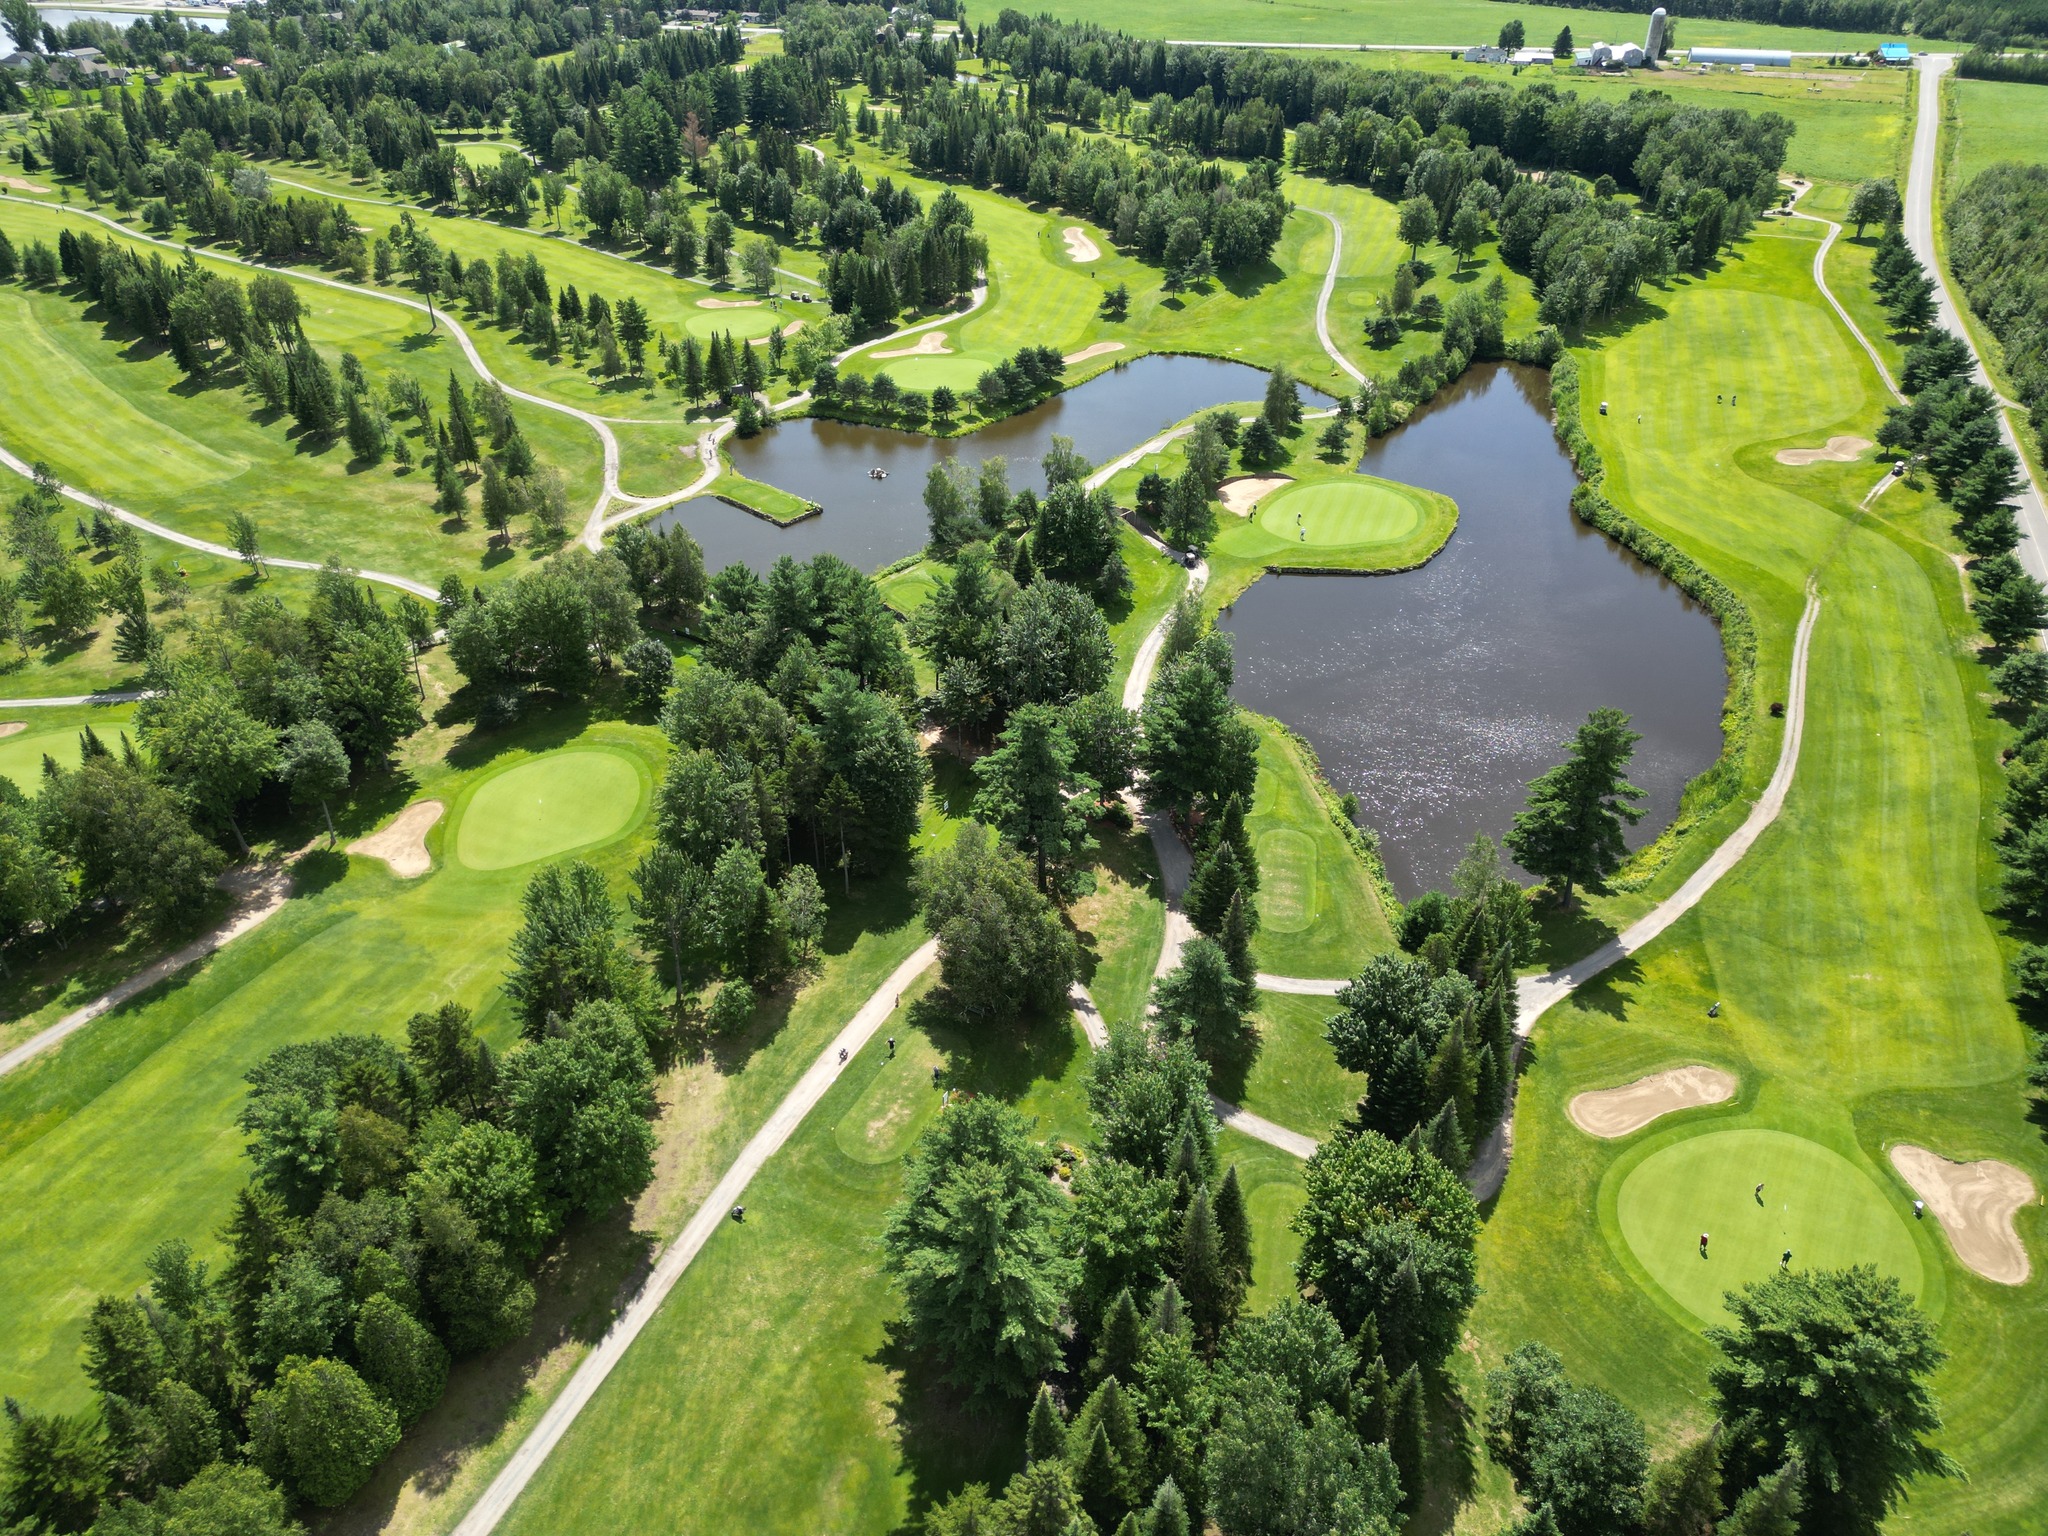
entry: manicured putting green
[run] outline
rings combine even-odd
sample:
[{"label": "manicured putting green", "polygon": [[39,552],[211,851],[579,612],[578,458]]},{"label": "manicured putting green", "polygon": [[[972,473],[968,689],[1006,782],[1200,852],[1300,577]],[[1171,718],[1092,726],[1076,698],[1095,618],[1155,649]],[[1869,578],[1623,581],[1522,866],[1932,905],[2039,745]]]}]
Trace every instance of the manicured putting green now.
[{"label": "manicured putting green", "polygon": [[[1839,1154],[1807,1139],[1780,1131],[1749,1128],[1706,1133],[1658,1150],[1629,1172],[1619,1192],[1616,1211],[1620,1231],[1634,1257],[1667,1294],[1702,1323],[1726,1322],[1723,1293],[1769,1276],[1789,1248],[1795,1268],[1832,1268],[1871,1263],[1918,1295],[1924,1279],[1920,1254],[1907,1225],[1871,1177]],[[1698,1241],[1702,1232],[1711,1238],[1704,1258]]]},{"label": "manicured putting green", "polygon": [[911,1031],[899,1038],[895,1059],[885,1059],[869,1085],[835,1125],[834,1136],[839,1149],[851,1160],[866,1165],[881,1165],[901,1159],[940,1109],[941,1091],[933,1087],[932,1068],[943,1065],[945,1058],[921,1031]]},{"label": "manicured putting green", "polygon": [[[943,384],[962,396],[974,389],[983,373],[989,370],[997,359],[980,357],[972,354],[930,354],[921,356],[879,360],[879,371],[887,372],[903,388],[928,393]],[[915,344],[913,338],[904,345]]]},{"label": "manicured putting green", "polygon": [[1312,924],[1316,909],[1317,851],[1314,841],[1303,831],[1281,828],[1267,831],[1257,839],[1256,852],[1260,875],[1258,898],[1260,926],[1280,932],[1300,932]]},{"label": "manicured putting green", "polygon": [[476,871],[505,869],[596,843],[628,828],[642,804],[640,777],[630,762],[610,752],[584,749],[558,752],[512,768],[485,782],[467,802],[457,834],[456,851],[459,862]]},{"label": "manicured putting green", "polygon": [[688,333],[704,341],[718,333],[725,333],[742,340],[766,336],[793,317],[764,304],[756,307],[724,307],[710,308],[694,307],[685,315],[684,328]]},{"label": "manicured putting green", "polygon": [[1422,504],[1395,486],[1361,477],[1354,480],[1312,481],[1287,487],[1267,498],[1258,509],[1257,523],[1267,532],[1288,541],[1323,546],[1349,546],[1391,543],[1415,533],[1425,518]]},{"label": "manicured putting green", "polygon": [[[27,796],[37,794],[42,782],[42,761],[46,754],[64,768],[76,767],[81,757],[80,738],[85,723],[76,721],[59,727],[45,727],[30,719],[25,730],[0,737],[0,776],[12,780]],[[125,711],[119,719],[90,722],[110,748],[118,748],[119,733],[128,723]]]}]

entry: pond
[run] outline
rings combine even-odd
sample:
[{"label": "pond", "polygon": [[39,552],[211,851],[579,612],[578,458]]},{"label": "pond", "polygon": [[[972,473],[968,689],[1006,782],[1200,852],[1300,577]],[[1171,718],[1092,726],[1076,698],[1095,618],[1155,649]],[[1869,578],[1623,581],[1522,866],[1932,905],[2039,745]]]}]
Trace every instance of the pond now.
[{"label": "pond", "polygon": [[1237,638],[1237,698],[1249,708],[1285,721],[1314,745],[1332,784],[1359,797],[1361,821],[1379,831],[1388,871],[1404,898],[1443,885],[1476,830],[1500,837],[1523,802],[1526,782],[1563,758],[1561,744],[1594,707],[1613,706],[1628,712],[1641,736],[1629,778],[1648,793],[1630,846],[1643,844],[1672,819],[1683,785],[1718,756],[1725,667],[1712,618],[1668,580],[1577,520],[1568,507],[1576,473],[1550,429],[1547,374],[1506,364],[1475,367],[1411,421],[1367,449],[1360,471],[1448,493],[1461,507],[1459,528],[1442,554],[1418,572],[1378,577],[1262,577],[1221,621]]},{"label": "pond", "polygon": [[[658,513],[655,527],[679,523],[693,533],[713,571],[735,560],[763,570],[785,553],[800,561],[828,551],[863,569],[876,569],[922,548],[929,534],[922,494],[930,465],[957,454],[972,464],[999,454],[1009,460],[1011,490],[1045,491],[1039,462],[1055,434],[1071,437],[1078,452],[1097,465],[1126,453],[1160,431],[1207,407],[1263,398],[1267,375],[1249,365],[1199,357],[1150,355],[1111,370],[1030,410],[953,439],[811,418],[794,420],[749,440],[729,439],[722,447],[735,471],[822,504],[824,515],[783,528],[705,498]],[[1334,403],[1304,386],[1301,397],[1313,409]],[[887,479],[869,478],[874,467],[886,471]]]},{"label": "pond", "polygon": [[[163,14],[159,9],[114,10],[80,9],[44,6],[38,8],[41,20],[61,32],[72,22],[84,20],[100,21],[114,27],[124,29],[145,16]],[[229,15],[224,10],[206,14],[173,13],[191,26],[218,33],[226,31]],[[7,40],[10,47],[14,46],[11,29],[0,22],[0,36]]]}]

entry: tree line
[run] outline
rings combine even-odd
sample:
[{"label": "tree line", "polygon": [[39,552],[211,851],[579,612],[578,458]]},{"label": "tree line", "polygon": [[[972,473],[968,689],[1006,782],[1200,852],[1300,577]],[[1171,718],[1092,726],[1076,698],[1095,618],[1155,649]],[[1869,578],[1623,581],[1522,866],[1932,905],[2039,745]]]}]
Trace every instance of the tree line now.
[{"label": "tree line", "polygon": [[1979,174],[1952,201],[1948,211],[1949,259],[1968,301],[2001,344],[2005,366],[2043,452],[2048,454],[2048,253],[2034,234],[2048,215],[2048,168],[2003,162]]}]

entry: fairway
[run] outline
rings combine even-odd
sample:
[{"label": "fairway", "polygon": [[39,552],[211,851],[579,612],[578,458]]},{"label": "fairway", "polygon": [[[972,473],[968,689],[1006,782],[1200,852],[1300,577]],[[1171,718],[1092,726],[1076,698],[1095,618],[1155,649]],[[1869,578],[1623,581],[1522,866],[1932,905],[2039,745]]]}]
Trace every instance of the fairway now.
[{"label": "fairway", "polygon": [[[1788,1249],[1797,1268],[1836,1268],[1868,1263],[1897,1278],[1915,1296],[1923,1289],[1922,1261],[1911,1234],[1876,1181],[1841,1155],[1812,1141],[1777,1130],[1750,1128],[1696,1135],[1655,1152],[1626,1174],[1614,1205],[1617,1223],[1628,1250],[1669,1297],[1702,1323],[1724,1322],[1723,1293],[1768,1277]],[[1698,1239],[1703,1232],[1712,1239],[1703,1258]]]},{"label": "fairway", "polygon": [[482,871],[505,869],[597,843],[627,829],[637,818],[646,800],[639,773],[625,757],[601,750],[584,748],[517,765],[485,782],[470,798],[458,828],[455,853],[465,866]]},{"label": "fairway", "polygon": [[1403,538],[1421,526],[1425,514],[1419,502],[1391,483],[1359,476],[1354,480],[1336,480],[1293,485],[1268,498],[1256,517],[1260,527],[1278,537],[1323,547],[1342,547],[1389,543]]},{"label": "fairway", "polygon": [[90,724],[110,746],[117,744],[120,731],[128,725],[131,710],[124,706],[116,713],[97,714],[93,705],[68,709],[23,711],[13,718],[26,717],[24,730],[0,738],[0,778],[9,779],[26,794],[34,795],[42,783],[42,761],[46,754],[64,768],[75,767],[81,756],[81,730]]}]

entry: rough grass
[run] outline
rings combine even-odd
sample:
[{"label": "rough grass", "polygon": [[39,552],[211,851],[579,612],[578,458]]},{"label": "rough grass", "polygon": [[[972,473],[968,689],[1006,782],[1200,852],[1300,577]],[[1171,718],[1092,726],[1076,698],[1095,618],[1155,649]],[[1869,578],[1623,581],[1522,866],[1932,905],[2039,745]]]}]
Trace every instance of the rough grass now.
[{"label": "rough grass", "polygon": [[1948,192],[1958,192],[1983,169],[2002,161],[2048,163],[2048,90],[2033,84],[1952,78],[1943,83],[1956,127],[1952,144],[1947,147]]},{"label": "rough grass", "polygon": [[[1810,285],[1814,226],[1771,225],[1704,281],[1677,285],[1660,300],[1665,322],[1600,340],[1584,353],[1587,396],[1643,402],[1654,431],[1637,432],[1629,410],[1590,423],[1609,468],[1608,495],[1734,584],[1758,619],[1761,702],[1780,695],[1806,574],[1818,567],[1824,608],[1813,642],[1805,748],[1786,812],[1731,875],[1658,942],[1541,1020],[1517,1114],[1515,1166],[1481,1241],[1483,1296],[1470,1322],[1475,1345],[1458,1369],[1469,1394],[1480,1370],[1532,1337],[1560,1349],[1571,1371],[1617,1392],[1664,1442],[1705,1425],[1707,1346],[1638,1284],[1596,1213],[1625,1148],[1584,1137],[1563,1114],[1572,1092],[1689,1059],[1738,1071],[1745,1096],[1718,1124],[1783,1131],[1831,1147],[1898,1203],[1904,1189],[1882,1159],[1887,1144],[1907,1139],[1961,1159],[1999,1155],[2048,1184],[2048,1158],[2020,1112],[2023,1035],[2003,997],[1999,927],[1982,911],[1992,869],[1984,838],[1998,790],[1993,725],[1945,539],[1948,517],[1916,492],[1896,488],[1858,518],[1869,467],[1783,468],[1770,458],[1776,447],[1851,430],[1870,437],[1886,398],[1867,362]],[[2029,1363],[2048,1351],[2048,1325],[2031,1297],[1975,1280],[1921,1224],[1913,1232],[1950,1363],[1935,1381],[1948,1422],[1940,1443],[1970,1471],[1970,1482],[1919,1484],[1904,1518],[1930,1529],[2020,1533],[2036,1521],[2048,1474],[2035,1450],[2048,1410],[2048,1387]],[[1778,743],[1770,731],[1750,759],[1752,786],[1770,772]],[[1472,1527],[1499,1511],[1504,1485],[1489,1475]],[[2020,1214],[2021,1236],[2037,1248],[2045,1233],[2039,1207]],[[1713,405],[1718,389],[1740,390],[1740,412]]]}]

